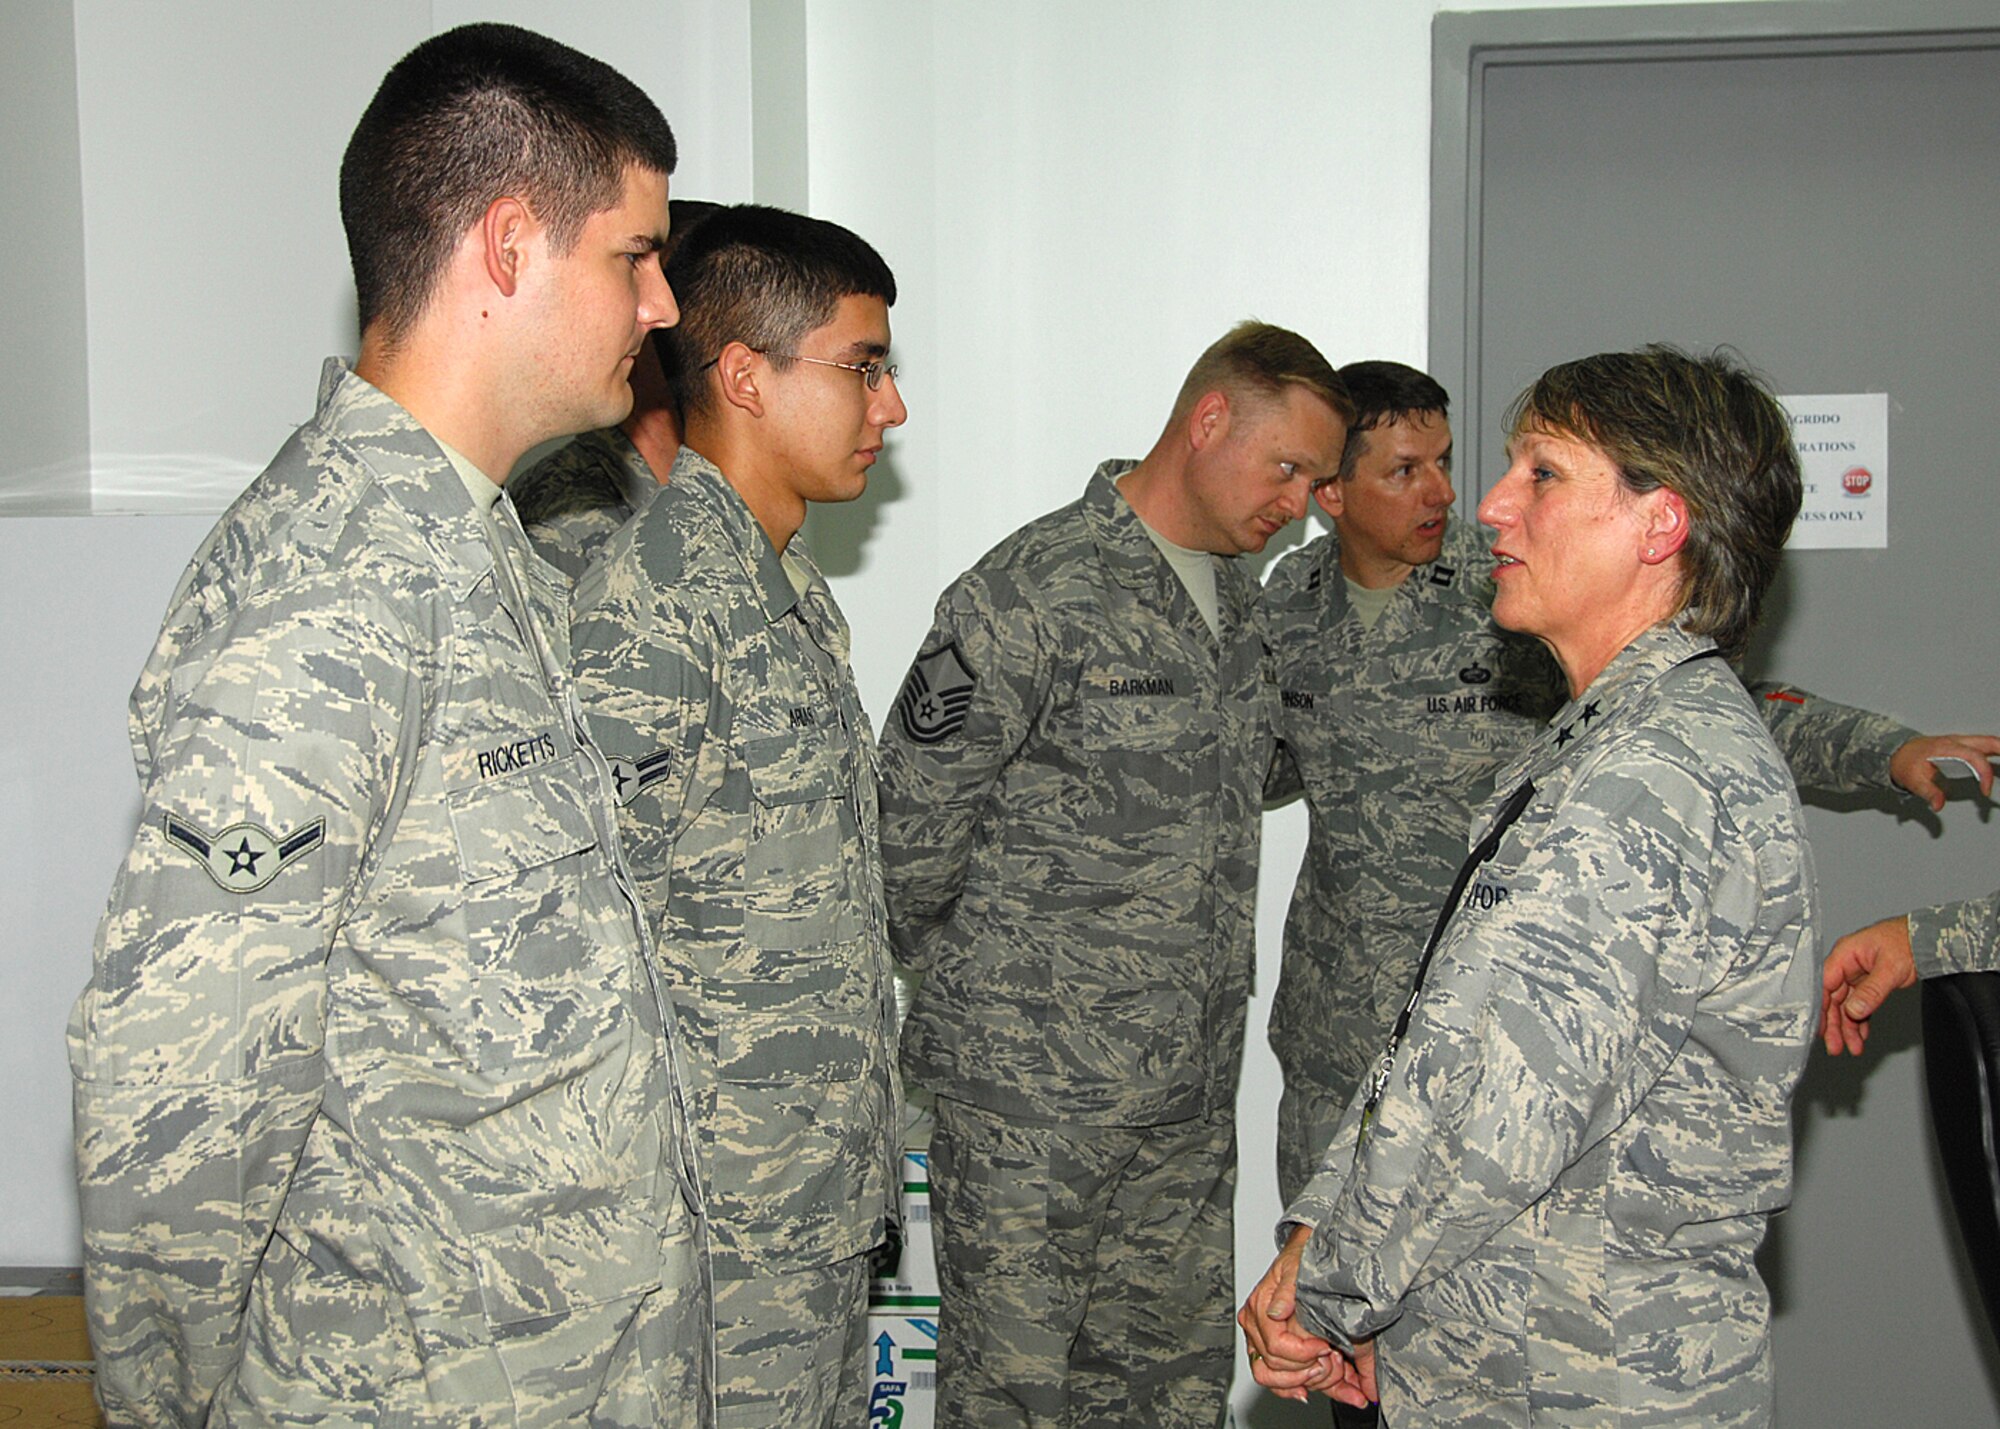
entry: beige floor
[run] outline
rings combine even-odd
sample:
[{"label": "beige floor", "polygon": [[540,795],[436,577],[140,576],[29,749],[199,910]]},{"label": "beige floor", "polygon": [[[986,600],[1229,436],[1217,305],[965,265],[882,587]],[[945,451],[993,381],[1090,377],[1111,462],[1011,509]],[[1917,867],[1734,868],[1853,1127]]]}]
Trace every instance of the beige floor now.
[{"label": "beige floor", "polygon": [[52,1429],[56,1426],[92,1426],[102,1424],[92,1397],[91,1354],[80,1297],[59,1295],[9,1295],[0,1298],[0,1429]]}]

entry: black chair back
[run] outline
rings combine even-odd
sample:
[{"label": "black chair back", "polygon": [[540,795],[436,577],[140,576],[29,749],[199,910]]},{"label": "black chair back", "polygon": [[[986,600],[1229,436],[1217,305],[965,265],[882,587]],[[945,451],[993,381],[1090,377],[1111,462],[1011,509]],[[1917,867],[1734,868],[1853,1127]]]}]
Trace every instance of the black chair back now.
[{"label": "black chair back", "polygon": [[1992,1332],[2000,1339],[2000,972],[1975,972],[1926,979],[1921,983],[1924,1060],[1933,1128],[1968,1259],[1978,1282]]}]

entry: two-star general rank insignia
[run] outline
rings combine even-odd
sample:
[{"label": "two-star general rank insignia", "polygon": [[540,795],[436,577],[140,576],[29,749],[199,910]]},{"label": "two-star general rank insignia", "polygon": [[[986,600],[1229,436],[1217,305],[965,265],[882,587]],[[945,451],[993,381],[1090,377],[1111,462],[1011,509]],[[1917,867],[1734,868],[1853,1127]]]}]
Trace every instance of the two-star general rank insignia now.
[{"label": "two-star general rank insignia", "polygon": [[965,723],[977,681],[964,663],[954,642],[916,660],[897,699],[896,710],[905,733],[913,742],[923,745],[936,744],[956,733]]},{"label": "two-star general rank insignia", "polygon": [[170,813],[163,820],[167,839],[202,865],[217,886],[230,893],[247,894],[265,887],[282,871],[324,842],[324,819],[316,819],[280,838],[254,823],[239,823],[211,836],[192,823]]}]

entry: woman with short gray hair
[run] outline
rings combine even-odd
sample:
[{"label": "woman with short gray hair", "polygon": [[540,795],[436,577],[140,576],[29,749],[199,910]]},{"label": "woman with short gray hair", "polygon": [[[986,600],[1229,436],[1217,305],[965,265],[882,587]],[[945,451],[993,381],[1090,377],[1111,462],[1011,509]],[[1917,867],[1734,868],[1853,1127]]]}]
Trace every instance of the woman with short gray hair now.
[{"label": "woman with short gray hair", "polygon": [[1352,1405],[1380,1397],[1389,1424],[1680,1423],[1753,1426],[1770,1422],[1769,1299],[1753,1260],[1770,1215],[1790,1199],[1790,1102],[1814,1029],[1816,890],[1792,780],[1727,659],[1746,643],[1800,503],[1801,481],[1785,415],[1766,387],[1732,359],[1656,347],[1568,362],[1545,373],[1512,407],[1508,472],[1480,506],[1495,531],[1496,621],[1544,640],[1564,669],[1572,698],[1531,747],[1499,775],[1376,1076],[1358,1095],[1317,1177],[1285,1214],[1281,1254],[1240,1314],[1258,1381],[1297,1399],[1316,1389]]}]

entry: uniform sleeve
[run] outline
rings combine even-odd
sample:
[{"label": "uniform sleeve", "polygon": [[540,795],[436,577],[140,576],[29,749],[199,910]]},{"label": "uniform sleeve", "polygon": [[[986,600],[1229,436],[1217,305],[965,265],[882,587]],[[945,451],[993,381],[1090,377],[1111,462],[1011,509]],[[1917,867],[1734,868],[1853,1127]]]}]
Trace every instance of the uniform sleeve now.
[{"label": "uniform sleeve", "polygon": [[1911,911],[1908,917],[1913,955],[1920,976],[1939,976],[1963,972],[2000,970],[2000,891],[1986,897]]},{"label": "uniform sleeve", "polygon": [[1795,686],[1774,682],[1759,682],[1749,687],[1758,710],[1801,790],[1824,795],[1893,789],[1889,763],[1896,750],[1920,732],[1874,712],[1823,699]]},{"label": "uniform sleeve", "polygon": [[[1683,931],[1708,927],[1717,816],[1707,790],[1678,762],[1648,756],[1628,743],[1612,747],[1574,785],[1531,848],[1504,873],[1477,878],[1438,951],[1407,1040],[1399,1049],[1366,1145],[1355,1155],[1359,1098],[1329,1150],[1327,1165],[1287,1216],[1315,1228],[1300,1273],[1301,1304],[1310,1323],[1344,1341],[1371,1335],[1395,1320],[1409,1291],[1449,1272],[1553,1186],[1564,1170],[1630,1116],[1687,1036],[1699,989],[1715,976],[1698,966],[1706,941]],[[1489,878],[1499,880],[1488,897],[1475,897]]]},{"label": "uniform sleeve", "polygon": [[886,901],[893,950],[906,965],[922,970],[934,957],[936,939],[955,907],[983,829],[982,814],[1008,762],[1025,744],[1051,689],[1054,648],[1030,594],[1001,578],[990,580],[973,571],[949,588],[937,606],[935,621],[886,721],[881,747],[880,827]]},{"label": "uniform sleeve", "polygon": [[98,932],[92,978],[71,1015],[69,1039],[88,1310],[101,1400],[113,1424],[197,1424],[239,1352],[243,1307],[321,1099],[327,962],[351,891],[368,872],[366,852],[402,800],[424,719],[419,657],[400,622],[323,587],[289,591],[248,607],[143,680],[142,817]]}]

